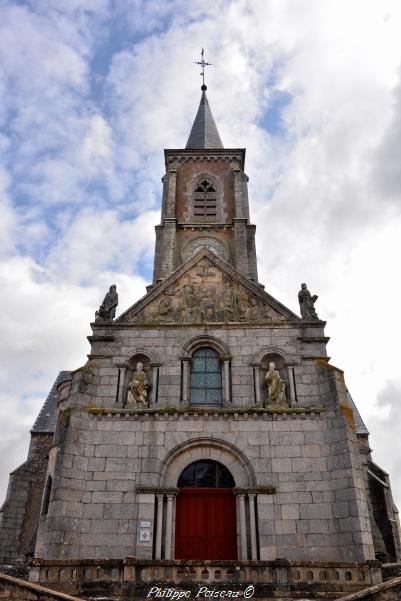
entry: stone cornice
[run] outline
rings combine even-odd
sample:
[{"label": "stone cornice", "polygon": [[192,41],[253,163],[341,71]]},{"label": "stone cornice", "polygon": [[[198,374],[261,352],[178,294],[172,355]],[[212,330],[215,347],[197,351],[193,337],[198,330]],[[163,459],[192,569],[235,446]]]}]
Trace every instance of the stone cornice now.
[{"label": "stone cornice", "polygon": [[159,419],[178,418],[187,419],[191,417],[195,419],[200,418],[223,419],[252,419],[263,417],[291,416],[293,418],[304,418],[309,415],[314,416],[327,411],[327,408],[322,406],[300,407],[259,407],[255,406],[243,407],[201,407],[197,408],[193,407],[177,408],[170,407],[166,408],[161,408],[150,407],[145,409],[141,409],[116,407],[106,407],[90,406],[85,409],[88,413],[111,418],[116,417],[130,417],[148,419],[152,418]]},{"label": "stone cornice", "polygon": [[254,494],[275,494],[276,492],[276,487],[275,487],[271,485],[259,485],[253,488],[241,488],[237,487],[233,488],[233,492],[235,495]]},{"label": "stone cornice", "polygon": [[194,161],[209,162],[214,160],[217,161],[222,161],[230,163],[234,158],[238,161],[242,170],[244,170],[246,149],[244,148],[235,148],[231,149],[164,149],[166,170],[171,169],[171,163],[189,162]]},{"label": "stone cornice", "polygon": [[176,488],[172,488],[154,487],[141,486],[137,486],[135,490],[136,494],[158,494],[177,495],[180,489]]},{"label": "stone cornice", "polygon": [[329,342],[330,338],[330,337],[319,336],[313,337],[302,336],[298,338],[298,339],[303,342],[308,343],[323,343],[327,344]]},{"label": "stone cornice", "polygon": [[[228,322],[182,323],[167,322],[162,324],[164,328],[191,328],[205,330],[209,331],[221,327],[226,330],[228,325],[231,328],[247,329],[258,328],[262,327],[268,329],[275,329],[279,327],[286,329],[299,326],[299,321],[275,321],[267,322],[263,321],[257,322]],[[119,323],[108,324],[106,327],[112,327],[116,329],[152,329],[156,328],[160,329],[160,322],[150,322],[145,324],[139,323]],[[98,324],[93,322],[89,325],[95,330]],[[101,324],[100,328],[104,328],[105,324]]]}]

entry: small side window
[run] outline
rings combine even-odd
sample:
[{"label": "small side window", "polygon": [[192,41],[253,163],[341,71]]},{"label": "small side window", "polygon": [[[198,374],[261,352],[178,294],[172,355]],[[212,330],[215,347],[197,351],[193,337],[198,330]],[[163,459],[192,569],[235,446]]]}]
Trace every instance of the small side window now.
[{"label": "small side window", "polygon": [[52,488],[52,477],[49,475],[47,478],[44,491],[42,506],[41,514],[43,515],[47,515],[49,506],[51,490]]}]

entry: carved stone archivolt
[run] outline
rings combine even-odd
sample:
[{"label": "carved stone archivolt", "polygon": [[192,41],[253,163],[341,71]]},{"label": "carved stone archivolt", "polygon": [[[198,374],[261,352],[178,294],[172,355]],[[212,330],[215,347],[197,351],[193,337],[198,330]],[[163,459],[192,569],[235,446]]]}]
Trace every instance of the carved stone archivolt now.
[{"label": "carved stone archivolt", "polygon": [[284,316],[266,304],[228,274],[217,268],[206,256],[190,269],[160,295],[129,320],[139,323],[184,323],[223,322],[272,322],[287,320]]}]

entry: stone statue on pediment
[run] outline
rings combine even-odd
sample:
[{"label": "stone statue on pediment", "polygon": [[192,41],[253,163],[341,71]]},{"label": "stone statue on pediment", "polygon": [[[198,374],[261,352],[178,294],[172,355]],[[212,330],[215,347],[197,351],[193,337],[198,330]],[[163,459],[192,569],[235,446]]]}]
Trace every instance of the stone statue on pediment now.
[{"label": "stone statue on pediment", "polygon": [[116,311],[118,304],[118,294],[116,290],[116,286],[112,285],[109,290],[95,315],[95,322],[99,322],[104,321],[108,322],[113,321]]},{"label": "stone statue on pediment", "polygon": [[145,373],[143,370],[143,363],[137,362],[136,368],[128,385],[127,402],[127,406],[148,406],[148,391],[150,387]]},{"label": "stone statue on pediment", "polygon": [[306,282],[301,284],[301,289],[298,294],[298,298],[299,302],[301,315],[302,319],[314,321],[319,319],[315,309],[314,304],[318,298],[317,294],[312,296],[310,292],[307,288]]},{"label": "stone statue on pediment", "polygon": [[268,370],[265,377],[265,382],[267,389],[267,405],[277,405],[286,404],[285,386],[285,382],[281,378],[279,371],[275,367],[275,363],[270,361]]}]

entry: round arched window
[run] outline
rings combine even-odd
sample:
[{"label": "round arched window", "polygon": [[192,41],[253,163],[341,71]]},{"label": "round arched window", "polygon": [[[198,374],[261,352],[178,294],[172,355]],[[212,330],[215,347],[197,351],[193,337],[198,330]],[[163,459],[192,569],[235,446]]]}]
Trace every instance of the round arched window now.
[{"label": "round arched window", "polygon": [[213,349],[208,347],[204,347],[194,352],[192,356],[190,395],[191,405],[197,404],[202,405],[221,405],[222,399],[222,383],[221,366],[219,354]]},{"label": "round arched window", "polygon": [[177,486],[180,488],[192,487],[225,488],[232,488],[236,486],[234,480],[228,469],[220,463],[212,460],[201,460],[192,463],[185,468],[181,474]]}]

